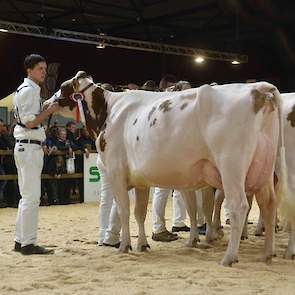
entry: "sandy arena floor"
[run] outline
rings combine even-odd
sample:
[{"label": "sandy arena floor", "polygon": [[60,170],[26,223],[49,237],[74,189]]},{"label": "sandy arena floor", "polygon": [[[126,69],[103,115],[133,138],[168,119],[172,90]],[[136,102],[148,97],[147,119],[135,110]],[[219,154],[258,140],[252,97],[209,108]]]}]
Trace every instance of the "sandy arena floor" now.
[{"label": "sandy arena floor", "polygon": [[[76,204],[78,205],[40,207],[39,244],[55,248],[57,253],[53,256],[43,256],[26,257],[12,251],[16,212],[16,209],[0,209],[0,295],[21,294],[47,294],[77,294],[81,295],[96,294],[120,295],[171,294],[262,294],[295,295],[295,262],[282,259],[287,242],[287,233],[281,232],[276,236],[278,257],[274,259],[273,264],[268,266],[259,261],[263,247],[263,238],[253,237],[254,225],[250,225],[250,239],[241,243],[239,259],[240,263],[231,268],[225,268],[218,264],[222,257],[226,248],[229,226],[225,227],[225,237],[215,244],[214,248],[205,250],[185,248],[185,243],[189,234],[182,234],[178,241],[166,244],[152,241],[151,236],[151,216],[150,205],[146,224],[148,239],[152,249],[149,253],[138,253],[134,251],[127,255],[119,254],[114,249],[98,247],[95,243],[98,232],[98,204]],[[136,241],[137,227],[132,213],[131,226],[133,248],[136,248]],[[168,227],[170,229],[172,210],[170,201],[166,210]],[[255,205],[249,219],[256,222],[258,213]]]}]

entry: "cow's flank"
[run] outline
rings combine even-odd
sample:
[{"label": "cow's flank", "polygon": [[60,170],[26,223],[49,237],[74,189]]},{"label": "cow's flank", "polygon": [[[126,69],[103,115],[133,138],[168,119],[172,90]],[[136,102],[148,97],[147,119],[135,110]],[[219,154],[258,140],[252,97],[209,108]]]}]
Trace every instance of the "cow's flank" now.
[{"label": "cow's flank", "polygon": [[151,117],[155,111],[156,109],[155,105],[151,110],[148,115],[148,121],[150,121]]},{"label": "cow's flank", "polygon": [[172,109],[171,106],[172,102],[169,100],[165,100],[164,102],[159,105],[159,110],[163,112],[164,113],[170,111]]},{"label": "cow's flank", "polygon": [[188,103],[185,103],[181,105],[180,109],[183,110],[188,106]]},{"label": "cow's flank", "polygon": [[150,123],[150,127],[154,126],[156,124],[157,118],[153,118],[155,119]]}]

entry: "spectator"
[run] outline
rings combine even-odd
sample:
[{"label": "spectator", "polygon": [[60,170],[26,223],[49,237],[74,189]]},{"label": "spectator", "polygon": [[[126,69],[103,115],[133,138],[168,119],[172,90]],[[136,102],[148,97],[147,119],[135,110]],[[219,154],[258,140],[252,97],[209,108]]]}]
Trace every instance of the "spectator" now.
[{"label": "spectator", "polygon": [[78,145],[82,147],[82,148],[86,154],[90,152],[88,151],[95,150],[96,150],[95,143],[93,139],[91,138],[89,133],[86,127],[85,127],[80,130],[80,135],[77,139],[77,141]]},{"label": "spectator", "polygon": [[[69,142],[71,148],[75,151],[81,149],[81,148],[78,144],[76,140],[76,123],[73,121],[69,121],[66,125],[66,138]],[[63,133],[61,136],[63,137]]]},{"label": "spectator", "polygon": [[[62,179],[57,182],[58,186],[57,193],[58,191],[58,196],[54,195],[53,202],[58,198],[60,204],[69,204],[70,202],[70,195],[71,191],[72,181],[71,179]],[[56,147],[58,151],[66,151],[71,158],[73,153],[69,140],[67,140],[67,133],[65,129],[63,128],[59,128],[58,131],[58,137],[56,143]],[[58,179],[59,179],[62,172],[66,172],[65,161],[62,161],[60,157],[56,156],[54,158],[54,162],[52,162],[49,166],[49,174],[50,174],[54,176]]]},{"label": "spectator", "polygon": [[129,90],[135,90],[139,89],[139,86],[137,84],[133,83],[128,83],[127,87],[128,87]]},{"label": "spectator", "polygon": [[141,88],[142,90],[151,91],[159,91],[159,89],[156,84],[155,81],[151,80],[147,80],[143,85]]},{"label": "spectator", "polygon": [[160,91],[164,91],[168,88],[175,85],[177,81],[176,77],[174,75],[168,74],[164,76],[163,76],[159,84],[159,87]]},{"label": "spectator", "polygon": [[114,92],[114,88],[111,84],[107,83],[103,83],[101,86],[103,89]]}]

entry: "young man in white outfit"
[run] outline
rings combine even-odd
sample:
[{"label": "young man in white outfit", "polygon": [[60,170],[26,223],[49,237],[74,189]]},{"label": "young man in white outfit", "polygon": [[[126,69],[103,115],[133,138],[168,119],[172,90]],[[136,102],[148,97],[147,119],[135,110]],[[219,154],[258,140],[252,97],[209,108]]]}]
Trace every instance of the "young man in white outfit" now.
[{"label": "young man in white outfit", "polygon": [[14,156],[18,174],[18,182],[21,198],[19,203],[16,223],[15,244],[14,250],[24,255],[41,254],[52,254],[53,251],[36,245],[37,239],[38,217],[38,212],[41,194],[41,174],[43,166],[43,155],[42,143],[46,138],[44,129],[41,125],[45,118],[58,110],[58,104],[56,103],[47,106],[45,110],[41,110],[40,84],[43,83],[46,75],[46,64],[45,60],[42,56],[35,54],[31,54],[25,58],[24,65],[27,75],[23,82],[17,89],[13,101],[15,115],[17,124],[14,129],[14,135],[16,142],[14,150]]}]

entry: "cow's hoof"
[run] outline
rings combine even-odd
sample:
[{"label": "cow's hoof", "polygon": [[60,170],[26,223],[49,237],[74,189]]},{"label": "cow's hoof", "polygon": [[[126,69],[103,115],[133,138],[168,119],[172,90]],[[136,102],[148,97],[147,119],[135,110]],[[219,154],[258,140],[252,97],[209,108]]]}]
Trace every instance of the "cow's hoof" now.
[{"label": "cow's hoof", "polygon": [[248,240],[248,235],[244,236],[241,236],[241,240]]},{"label": "cow's hoof", "polygon": [[231,259],[231,258],[224,257],[220,264],[223,266],[229,267],[233,267],[231,266],[235,263],[238,263],[239,262],[238,257],[236,257]]},{"label": "cow's hoof", "polygon": [[196,238],[192,241],[190,241],[185,245],[188,247],[192,248],[196,248],[198,246],[198,242],[200,242],[200,240]]},{"label": "cow's hoof", "polygon": [[255,236],[263,236],[263,232],[259,231],[255,231]]},{"label": "cow's hoof", "polygon": [[138,252],[148,252],[148,249],[152,249],[151,248],[149,244],[144,244],[146,245],[141,245],[137,247]]},{"label": "cow's hoof", "polygon": [[233,261],[231,260],[229,261],[225,259],[224,259],[219,263],[223,266],[228,267],[232,267]]},{"label": "cow's hoof", "polygon": [[288,250],[287,250],[284,256],[285,259],[294,260],[295,258],[295,254],[291,252]]},{"label": "cow's hoof", "polygon": [[128,253],[130,249],[132,252],[132,248],[131,245],[129,245],[123,246],[121,242],[121,244],[119,248],[119,252],[122,253]]},{"label": "cow's hoof", "polygon": [[206,237],[206,243],[211,244],[212,244],[220,238],[218,234],[218,232],[214,231],[210,234],[207,234]]},{"label": "cow's hoof", "polygon": [[269,256],[264,256],[262,259],[262,261],[268,265],[270,265],[272,262],[272,257],[274,256],[271,255],[267,255]]}]

